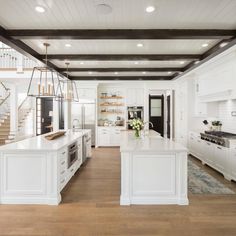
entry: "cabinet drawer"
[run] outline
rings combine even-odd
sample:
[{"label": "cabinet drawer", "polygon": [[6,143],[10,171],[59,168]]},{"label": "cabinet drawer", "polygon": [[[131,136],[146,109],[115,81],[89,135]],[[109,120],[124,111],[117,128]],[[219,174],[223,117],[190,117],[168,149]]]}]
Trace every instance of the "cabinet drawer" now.
[{"label": "cabinet drawer", "polygon": [[62,159],[64,158],[65,160],[67,156],[67,148],[63,148],[65,149],[60,150],[58,154],[59,158]]},{"label": "cabinet drawer", "polygon": [[66,181],[66,175],[64,178],[60,179],[60,184],[59,182],[60,186],[60,191],[64,188],[67,182]]},{"label": "cabinet drawer", "polygon": [[60,174],[60,179],[66,175],[66,169],[64,168],[65,169],[60,169],[59,176]]}]

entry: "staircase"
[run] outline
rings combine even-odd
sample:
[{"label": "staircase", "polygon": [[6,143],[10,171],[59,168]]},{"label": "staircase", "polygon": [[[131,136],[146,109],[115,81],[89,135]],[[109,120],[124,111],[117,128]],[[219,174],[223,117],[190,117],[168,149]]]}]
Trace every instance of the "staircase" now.
[{"label": "staircase", "polygon": [[[29,100],[27,96],[25,99],[19,107],[18,110],[18,131],[16,135],[11,134],[10,129],[10,108],[9,104],[10,92],[8,88],[7,90],[8,92],[5,98],[0,99],[0,145],[2,145],[23,139],[24,135],[24,133],[22,130],[25,125],[26,122],[28,117],[31,113],[32,109],[30,105],[28,104]],[[1,84],[6,88],[0,81],[0,86]]]}]

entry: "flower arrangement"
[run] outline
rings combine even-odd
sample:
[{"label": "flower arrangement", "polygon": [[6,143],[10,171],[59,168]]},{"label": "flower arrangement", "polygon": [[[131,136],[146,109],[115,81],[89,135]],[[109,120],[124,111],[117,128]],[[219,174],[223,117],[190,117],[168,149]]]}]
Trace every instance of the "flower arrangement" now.
[{"label": "flower arrangement", "polygon": [[133,120],[129,121],[129,123],[132,128],[135,132],[135,136],[136,138],[140,137],[140,132],[141,130],[144,126],[144,124],[142,120],[140,119],[131,119]]}]

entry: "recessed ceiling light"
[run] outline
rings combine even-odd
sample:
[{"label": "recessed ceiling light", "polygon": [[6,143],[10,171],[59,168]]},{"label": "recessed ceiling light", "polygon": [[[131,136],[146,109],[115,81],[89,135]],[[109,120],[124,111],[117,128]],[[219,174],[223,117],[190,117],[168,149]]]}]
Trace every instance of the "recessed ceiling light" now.
[{"label": "recessed ceiling light", "polygon": [[37,6],[36,5],[35,10],[40,13],[44,13],[45,12],[45,8],[41,6]]},{"label": "recessed ceiling light", "polygon": [[147,13],[151,13],[155,11],[155,7],[153,6],[148,6],[147,8],[146,6],[146,11]]},{"label": "recessed ceiling light", "polygon": [[88,74],[90,74],[90,75],[94,73],[91,71],[89,71]]},{"label": "recessed ceiling light", "polygon": [[143,71],[142,74],[146,74],[146,71]]},{"label": "recessed ceiling light", "polygon": [[65,47],[71,47],[71,44],[67,43],[66,45],[65,43]]},{"label": "recessed ceiling light", "polygon": [[83,63],[85,62],[80,62],[81,65],[85,64]]},{"label": "recessed ceiling light", "polygon": [[137,65],[138,64],[139,64],[137,61],[133,63]]},{"label": "recessed ceiling light", "polygon": [[171,74],[173,72],[169,71],[168,74]]},{"label": "recessed ceiling light", "polygon": [[184,64],[185,62],[184,61],[180,61],[180,64]]},{"label": "recessed ceiling light", "polygon": [[138,47],[143,47],[143,44],[142,43],[138,43],[137,46]]},{"label": "recessed ceiling light", "polygon": [[117,73],[119,72],[114,72],[115,75],[119,74]]},{"label": "recessed ceiling light", "polygon": [[194,64],[197,64],[201,61],[197,60],[199,61],[195,61]]},{"label": "recessed ceiling light", "polygon": [[202,47],[208,47],[210,45],[208,43],[204,43],[203,45],[202,43]]},{"label": "recessed ceiling light", "polygon": [[228,43],[229,42],[222,42],[220,45],[221,48],[226,46]]}]

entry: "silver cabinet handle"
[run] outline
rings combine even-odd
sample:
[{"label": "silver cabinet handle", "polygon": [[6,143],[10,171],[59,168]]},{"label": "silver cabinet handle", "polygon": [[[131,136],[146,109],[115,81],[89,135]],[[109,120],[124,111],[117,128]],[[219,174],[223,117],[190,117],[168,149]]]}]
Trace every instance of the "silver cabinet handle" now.
[{"label": "silver cabinet handle", "polygon": [[65,179],[64,179],[60,182],[61,184],[65,182]]},{"label": "silver cabinet handle", "polygon": [[210,143],[206,143],[210,146],[212,145]]},{"label": "silver cabinet handle", "polygon": [[65,163],[65,161],[61,162],[61,165],[64,165]]},{"label": "silver cabinet handle", "polygon": [[65,173],[65,170],[63,170],[62,172],[61,170],[61,175]]},{"label": "silver cabinet handle", "polygon": [[75,171],[73,170],[75,169],[71,169],[71,172]]},{"label": "silver cabinet handle", "polygon": [[220,147],[216,147],[221,150],[223,149]]},{"label": "silver cabinet handle", "polygon": [[65,152],[61,153],[63,155],[67,152],[63,151]]}]

